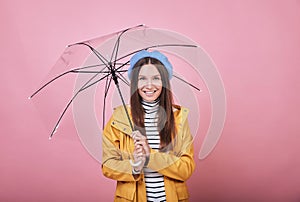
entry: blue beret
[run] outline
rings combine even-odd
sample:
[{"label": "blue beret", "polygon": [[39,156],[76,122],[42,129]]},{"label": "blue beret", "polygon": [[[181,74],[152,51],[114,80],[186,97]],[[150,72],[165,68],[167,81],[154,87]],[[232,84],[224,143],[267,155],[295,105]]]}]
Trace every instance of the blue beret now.
[{"label": "blue beret", "polygon": [[131,75],[133,68],[135,65],[140,59],[148,57],[157,59],[158,60],[164,65],[167,70],[169,75],[169,79],[171,79],[173,74],[173,68],[167,57],[158,51],[148,52],[150,51],[143,50],[138,52],[134,55],[132,57],[130,60],[130,66],[128,70],[128,76],[131,81]]}]

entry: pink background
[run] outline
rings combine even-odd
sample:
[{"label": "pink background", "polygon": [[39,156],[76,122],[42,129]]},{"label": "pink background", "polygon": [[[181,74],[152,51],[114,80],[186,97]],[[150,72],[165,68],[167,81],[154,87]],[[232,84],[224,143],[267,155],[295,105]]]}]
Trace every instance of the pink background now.
[{"label": "pink background", "polygon": [[[300,66],[300,0],[276,1],[238,1],[234,0],[224,1],[164,1],[160,0],[144,1],[47,1],[27,0],[29,1],[1,0],[0,5],[1,36],[0,41],[1,89],[0,185],[0,201],[112,201],[116,182],[102,177],[100,166],[85,150],[78,139],[70,114],[66,118],[62,133],[51,141],[47,140],[49,132],[45,129],[36,109],[27,98],[37,87],[55,62],[67,44],[113,32],[142,23],[152,27],[168,29],[178,32],[192,39],[202,46],[211,56],[218,68],[226,89],[227,103],[227,118],[222,136],[213,152],[204,160],[197,160],[197,169],[189,182],[191,201],[300,201],[300,151],[299,142],[300,84],[299,80]],[[201,145],[196,145],[196,157]]]}]

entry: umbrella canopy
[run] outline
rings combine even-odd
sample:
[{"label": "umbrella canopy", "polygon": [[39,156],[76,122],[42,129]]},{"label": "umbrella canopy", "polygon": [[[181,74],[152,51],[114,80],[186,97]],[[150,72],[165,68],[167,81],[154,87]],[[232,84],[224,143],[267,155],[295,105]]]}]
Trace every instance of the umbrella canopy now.
[{"label": "umbrella canopy", "polygon": [[[63,120],[65,114],[72,105],[73,109],[73,116],[78,134],[83,144],[90,154],[100,162],[102,154],[101,137],[103,126],[112,113],[113,108],[119,105],[126,105],[130,99],[129,80],[126,73],[129,66],[129,61],[132,55],[142,50],[158,51],[163,52],[174,66],[173,75],[171,82],[175,103],[191,109],[189,119],[192,134],[197,137],[200,122],[200,114],[199,105],[200,101],[199,86],[203,89],[206,89],[210,96],[211,106],[207,106],[212,108],[211,119],[204,144],[200,153],[200,158],[204,158],[213,148],[221,134],[225,119],[226,109],[225,93],[222,81],[213,62],[207,54],[198,44],[184,36],[177,33],[166,30],[150,28],[142,25],[111,34],[93,39],[69,45],[66,48],[47,78],[47,82],[30,97],[38,97],[35,102],[40,106],[42,102],[42,114],[45,114],[46,120],[53,128],[50,137],[57,131],[59,125]],[[50,104],[48,98],[52,91],[55,96],[51,102],[56,103],[55,107],[50,110],[52,115],[49,115],[49,108],[46,103]],[[35,96],[43,91],[46,95]],[[127,110],[124,116],[128,116]],[[56,110],[60,110],[59,114]]]}]

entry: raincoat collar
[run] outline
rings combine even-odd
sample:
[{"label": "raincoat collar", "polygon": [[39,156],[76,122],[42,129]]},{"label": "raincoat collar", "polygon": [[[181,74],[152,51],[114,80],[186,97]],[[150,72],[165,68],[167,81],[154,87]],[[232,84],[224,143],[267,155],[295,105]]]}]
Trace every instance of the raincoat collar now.
[{"label": "raincoat collar", "polygon": [[[124,108],[123,106],[119,106],[115,108],[114,107],[113,117],[112,126],[117,129],[128,135],[130,135],[132,134],[132,130]],[[179,122],[183,123],[187,118],[189,111],[189,109],[178,105],[173,105],[173,109],[175,118],[175,120],[179,120]],[[132,122],[131,109],[129,105],[128,105],[126,106],[131,120]],[[176,124],[179,128],[181,125],[180,123],[176,123]]]}]

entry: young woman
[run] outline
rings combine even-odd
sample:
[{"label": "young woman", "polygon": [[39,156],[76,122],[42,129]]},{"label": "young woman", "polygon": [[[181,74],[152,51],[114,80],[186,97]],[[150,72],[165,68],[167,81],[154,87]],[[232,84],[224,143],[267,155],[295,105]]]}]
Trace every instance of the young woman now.
[{"label": "young woman", "polygon": [[186,108],[179,106],[173,104],[173,99],[169,81],[172,76],[172,66],[164,55],[157,51],[149,52],[144,50],[135,54],[130,61],[130,67],[128,71],[128,75],[131,81],[131,93],[130,106],[127,107],[134,126],[134,131],[132,131],[123,106],[116,108],[110,120],[105,127],[103,134],[103,154],[102,171],[105,176],[118,181],[115,196],[115,201],[188,201],[188,190],[185,182],[192,174],[195,166],[193,156],[193,140],[191,136],[187,119],[188,111]]}]

